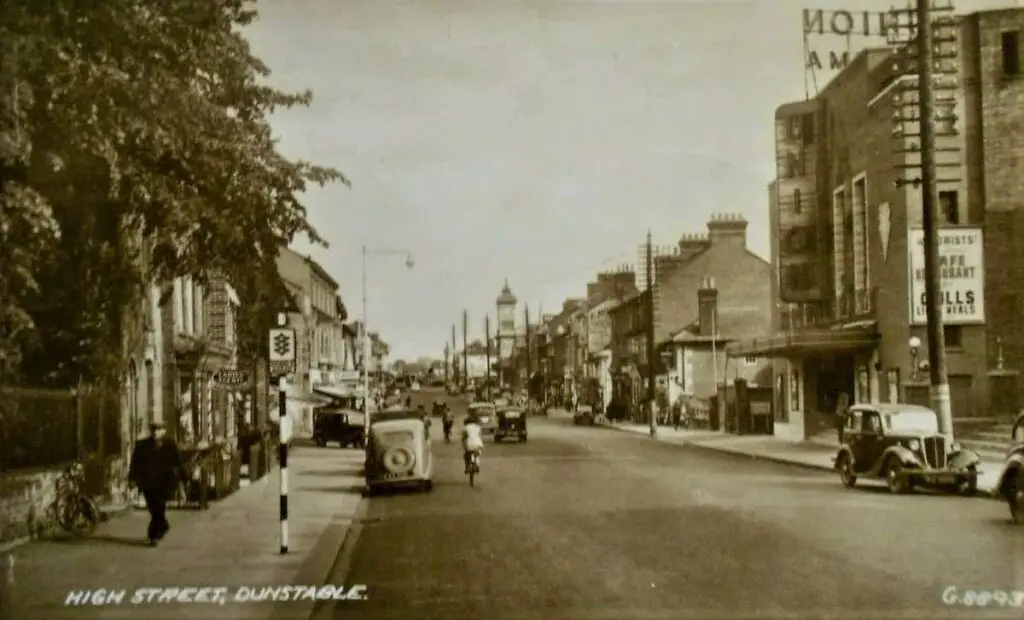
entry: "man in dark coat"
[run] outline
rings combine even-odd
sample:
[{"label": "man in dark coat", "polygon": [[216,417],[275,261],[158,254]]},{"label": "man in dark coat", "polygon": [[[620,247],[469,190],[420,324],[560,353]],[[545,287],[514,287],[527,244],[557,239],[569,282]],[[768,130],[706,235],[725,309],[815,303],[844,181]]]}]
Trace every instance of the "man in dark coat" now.
[{"label": "man in dark coat", "polygon": [[129,474],[129,479],[143,494],[150,517],[147,535],[151,545],[156,545],[170,529],[166,516],[166,506],[181,482],[188,480],[176,443],[167,434],[163,424],[157,422],[150,425],[150,436],[137,442],[132,457]]}]

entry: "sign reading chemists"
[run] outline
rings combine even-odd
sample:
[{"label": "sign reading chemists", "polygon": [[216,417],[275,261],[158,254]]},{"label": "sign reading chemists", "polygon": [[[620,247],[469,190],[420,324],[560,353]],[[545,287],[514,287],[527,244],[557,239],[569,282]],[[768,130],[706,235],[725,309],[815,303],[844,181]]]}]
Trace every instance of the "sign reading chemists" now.
[{"label": "sign reading chemists", "polygon": [[[948,228],[939,230],[939,254],[942,295],[944,301],[943,324],[976,324],[985,322],[984,295],[983,236],[980,228]],[[911,324],[926,324],[924,233],[922,228],[913,228],[909,230],[910,300]]]}]

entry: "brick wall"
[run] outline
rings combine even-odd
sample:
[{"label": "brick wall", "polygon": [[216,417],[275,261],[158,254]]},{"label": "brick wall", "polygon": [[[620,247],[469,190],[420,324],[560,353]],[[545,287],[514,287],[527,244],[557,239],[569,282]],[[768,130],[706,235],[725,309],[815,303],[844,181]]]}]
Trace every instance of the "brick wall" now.
[{"label": "brick wall", "polygon": [[729,242],[712,245],[685,264],[659,279],[657,301],[655,305],[656,325],[656,340],[660,343],[698,319],[697,290],[702,279],[707,276],[714,276],[719,293],[718,298],[719,333],[727,332],[730,337],[766,335],[771,329],[772,301],[772,273],[770,263],[748,251],[740,244]]},{"label": "brick wall", "polygon": [[713,361],[717,354],[717,378],[719,382],[726,381],[730,384],[737,378],[744,379],[750,384],[756,384],[762,387],[772,387],[771,358],[758,358],[754,364],[747,364],[743,358],[727,360],[724,350],[724,344],[713,351],[710,344],[690,344],[685,347],[683,355],[684,371],[684,376],[693,383],[685,386],[685,391],[701,398],[708,398],[716,393],[715,383],[716,371]]},{"label": "brick wall", "polygon": [[37,538],[45,534],[53,528],[54,523],[47,511],[55,498],[55,482],[60,473],[59,469],[48,468],[11,472],[0,475],[0,544],[27,537]]}]

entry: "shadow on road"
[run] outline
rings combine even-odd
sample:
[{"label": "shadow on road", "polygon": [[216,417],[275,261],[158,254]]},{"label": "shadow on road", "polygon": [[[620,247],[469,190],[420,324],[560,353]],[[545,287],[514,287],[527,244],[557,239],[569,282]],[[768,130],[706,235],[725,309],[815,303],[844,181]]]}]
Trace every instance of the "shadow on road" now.
[{"label": "shadow on road", "polygon": [[149,547],[148,541],[139,536],[131,537],[104,535],[95,535],[78,537],[67,535],[61,535],[54,537],[51,541],[58,544],[89,545],[113,545],[143,547]]},{"label": "shadow on road", "polygon": [[319,470],[299,471],[297,475],[304,476],[319,476],[323,477],[336,476],[347,476],[362,475],[362,467],[341,468],[326,470]]},{"label": "shadow on road", "polygon": [[362,485],[340,485],[336,486],[302,486],[297,490],[306,491],[332,493],[360,493],[363,487]]}]

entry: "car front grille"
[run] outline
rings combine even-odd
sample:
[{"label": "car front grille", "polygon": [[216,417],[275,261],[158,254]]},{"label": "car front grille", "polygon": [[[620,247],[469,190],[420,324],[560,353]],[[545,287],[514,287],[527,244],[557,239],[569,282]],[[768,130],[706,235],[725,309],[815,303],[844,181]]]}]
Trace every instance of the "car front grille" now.
[{"label": "car front grille", "polygon": [[923,439],[922,445],[928,465],[934,468],[942,468],[946,466],[946,458],[945,441],[943,437],[928,437]]}]

